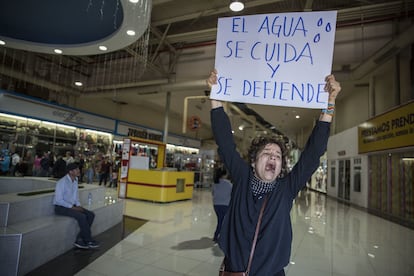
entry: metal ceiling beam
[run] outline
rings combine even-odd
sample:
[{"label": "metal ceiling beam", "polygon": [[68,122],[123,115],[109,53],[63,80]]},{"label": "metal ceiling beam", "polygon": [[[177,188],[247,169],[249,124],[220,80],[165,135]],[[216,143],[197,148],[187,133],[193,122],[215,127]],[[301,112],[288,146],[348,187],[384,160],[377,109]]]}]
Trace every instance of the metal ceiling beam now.
[{"label": "metal ceiling beam", "polygon": [[[173,92],[173,91],[177,92],[182,91],[182,92],[187,91],[193,89],[206,89],[206,83],[205,79],[199,80],[195,80],[185,81],[174,83],[168,83],[168,80],[164,79],[159,80],[160,83],[146,86],[143,85],[148,82],[142,81],[140,88],[136,86],[128,88],[122,90],[122,94],[143,94],[152,92],[156,91],[158,93],[165,93],[169,91]],[[98,92],[93,92],[82,94],[82,97],[93,98],[99,97],[110,96],[113,94],[113,89],[118,89],[120,85],[114,85],[110,86],[104,86],[109,90]],[[154,79],[154,83],[158,82]]]},{"label": "metal ceiling beam", "polygon": [[151,31],[159,40],[159,44],[165,44],[171,52],[175,53],[176,51],[176,50],[169,42],[166,38],[167,32],[168,34],[168,30],[170,26],[169,24],[168,27],[166,31],[162,34],[156,27],[152,26],[150,27]]},{"label": "metal ceiling beam", "polygon": [[[229,8],[227,4],[225,4],[227,5],[220,8],[211,9],[199,11],[193,13],[175,17],[165,19],[157,21],[153,21],[151,24],[155,26],[157,26],[169,24],[177,22],[189,20],[205,16],[210,16],[212,15],[225,13],[229,12]],[[281,2],[285,0],[257,0],[255,1],[249,1],[245,3],[245,7],[248,8],[264,5],[267,5],[272,3]]]},{"label": "metal ceiling beam", "polygon": [[411,25],[399,35],[393,39],[368,59],[362,63],[356,68],[351,72],[352,78],[358,80],[362,78],[377,68],[382,64],[391,58],[395,57],[397,54],[405,48],[414,43],[414,25]]},{"label": "metal ceiling beam", "polygon": [[167,74],[166,73],[163,69],[155,65],[147,60],[146,60],[134,50],[128,47],[124,50],[134,57],[138,59],[145,64],[146,64],[147,67],[152,70],[163,75]]},{"label": "metal ceiling beam", "polygon": [[37,86],[43,87],[53,91],[62,92],[78,96],[80,95],[80,92],[51,82],[43,79],[39,82],[40,79],[36,77],[31,76],[27,74],[13,70],[2,65],[0,65],[0,73],[9,77],[33,84]]},{"label": "metal ceiling beam", "polygon": [[[357,24],[361,19],[361,14],[365,14],[365,19],[369,17],[381,17],[387,16],[387,18],[394,16],[400,12],[403,6],[404,8],[402,1],[396,1],[394,2],[363,6],[355,8],[342,9],[338,11],[338,25],[341,26],[341,21],[353,21],[358,20]],[[186,41],[187,43],[205,41],[211,41],[216,39],[217,28],[210,28],[196,31],[167,35],[167,40],[171,43],[178,43],[182,41]],[[312,5],[313,0],[307,0],[305,5],[305,9]],[[414,5],[414,1],[412,1],[412,5]],[[171,23],[173,22],[167,21]]]},{"label": "metal ceiling beam", "polygon": [[136,87],[134,88],[149,86],[156,86],[168,83],[168,79],[161,79],[157,80],[152,80],[135,82],[116,84],[104,85],[92,87],[85,88],[83,91],[89,93],[87,94],[92,94],[103,95],[107,92],[98,92],[101,91],[107,90],[122,89],[131,88]]}]

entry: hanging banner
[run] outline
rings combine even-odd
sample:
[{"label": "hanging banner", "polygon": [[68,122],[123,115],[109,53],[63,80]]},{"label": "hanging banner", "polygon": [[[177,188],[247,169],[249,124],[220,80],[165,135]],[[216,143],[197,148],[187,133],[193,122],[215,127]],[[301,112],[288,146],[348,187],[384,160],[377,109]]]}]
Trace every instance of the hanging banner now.
[{"label": "hanging banner", "polygon": [[307,108],[326,108],[328,93],[324,92],[325,77],[331,73],[336,25],[336,11],[328,11],[326,12],[305,12],[255,15],[219,18],[217,35],[215,67],[218,71],[219,77],[217,85],[213,86],[210,98],[225,101],[284,106],[293,106]]},{"label": "hanging banner", "polygon": [[121,168],[121,180],[127,179],[128,175],[129,164],[130,154],[131,140],[129,139],[124,139],[122,147],[122,151]]}]

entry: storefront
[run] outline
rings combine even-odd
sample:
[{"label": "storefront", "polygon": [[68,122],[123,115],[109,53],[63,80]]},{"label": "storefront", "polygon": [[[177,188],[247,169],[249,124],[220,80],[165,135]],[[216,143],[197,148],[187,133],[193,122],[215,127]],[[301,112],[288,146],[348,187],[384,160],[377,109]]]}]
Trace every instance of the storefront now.
[{"label": "storefront", "polygon": [[50,154],[51,160],[55,159],[59,156],[64,156],[68,151],[75,158],[94,158],[99,154],[110,154],[113,149],[112,138],[112,133],[115,126],[115,120],[97,115],[52,104],[48,102],[21,96],[16,94],[5,92],[0,92],[0,125],[1,149],[6,149],[11,153],[18,153],[21,159],[22,169],[22,175],[32,175],[32,166],[36,156],[41,157],[46,153]]},{"label": "storefront", "polygon": [[[191,187],[205,183],[212,184],[212,169],[214,165],[214,154],[203,152],[199,149],[201,145],[200,141],[172,135],[168,137],[169,144],[162,144],[163,133],[157,130],[146,128],[126,122],[115,120],[90,113],[57,105],[44,101],[30,98],[7,92],[0,92],[0,111],[0,149],[6,149],[10,154],[17,151],[25,168],[23,175],[32,175],[31,169],[36,156],[42,157],[44,153],[49,153],[53,159],[60,155],[64,156],[68,151],[76,159],[82,158],[89,159],[95,164],[103,156],[109,156],[113,163],[120,161],[125,137],[146,143],[136,143],[133,148],[133,156],[141,156],[148,157],[148,170],[164,170],[162,178],[170,177],[170,171],[182,172],[186,181]],[[191,174],[192,180],[186,180]],[[185,198],[192,198],[187,193]],[[136,195],[131,198],[140,198]]]},{"label": "storefront", "polygon": [[360,125],[331,137],[328,144],[328,195],[335,197],[366,208],[382,216],[413,224],[414,222],[414,102],[412,102],[376,117]]}]

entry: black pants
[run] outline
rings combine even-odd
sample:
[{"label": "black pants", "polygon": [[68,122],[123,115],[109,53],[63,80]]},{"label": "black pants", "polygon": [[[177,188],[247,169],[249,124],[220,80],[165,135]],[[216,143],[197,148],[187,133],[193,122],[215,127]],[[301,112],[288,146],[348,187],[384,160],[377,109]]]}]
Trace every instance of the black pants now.
[{"label": "black pants", "polygon": [[83,209],[83,211],[78,211],[70,208],[62,207],[64,206],[55,205],[55,214],[64,216],[68,216],[73,218],[77,220],[80,230],[79,235],[78,233],[77,239],[81,238],[84,242],[88,242],[93,240],[91,235],[91,231],[90,229],[92,224],[94,220],[95,214],[87,209]]},{"label": "black pants", "polygon": [[218,239],[222,224],[225,216],[228,209],[228,206],[226,205],[214,205],[214,209],[217,216],[217,224],[216,229],[214,235],[214,240],[216,241]]}]

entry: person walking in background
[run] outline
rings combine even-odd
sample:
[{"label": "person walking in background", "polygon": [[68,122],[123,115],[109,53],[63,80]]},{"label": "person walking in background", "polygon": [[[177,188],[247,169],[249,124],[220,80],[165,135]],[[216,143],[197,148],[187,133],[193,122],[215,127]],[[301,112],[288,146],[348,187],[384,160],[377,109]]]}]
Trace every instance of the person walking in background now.
[{"label": "person walking in background", "polygon": [[216,229],[214,235],[213,242],[217,242],[219,237],[223,220],[228,209],[229,203],[231,198],[232,184],[228,178],[227,170],[223,168],[217,168],[214,173],[214,184],[212,189],[213,203],[214,208],[217,218],[217,224]]},{"label": "person walking in background", "polygon": [[33,174],[33,169],[34,159],[32,151],[28,150],[25,155],[23,159],[21,171],[22,171],[23,176],[32,176]]},{"label": "person walking in background", "polygon": [[54,178],[59,178],[59,179],[63,177],[66,173],[66,165],[67,167],[65,160],[64,160],[62,155],[58,155],[56,162],[54,162],[53,171],[52,169],[52,174]]},{"label": "person walking in background", "polygon": [[1,151],[0,162],[0,175],[6,175],[9,173],[10,165],[11,158],[10,157],[8,149],[4,149]]},{"label": "person walking in background", "polygon": [[91,227],[95,217],[94,213],[82,207],[79,200],[78,187],[78,179],[80,172],[78,163],[71,163],[67,165],[67,174],[59,180],[56,185],[53,203],[55,207],[55,214],[59,215],[72,217],[77,220],[80,230],[74,243],[74,246],[84,249],[99,247],[99,243],[92,239],[91,231]]},{"label": "person walking in background", "polygon": [[41,159],[42,159],[38,153],[36,153],[33,164],[33,170],[32,168],[33,174],[33,176],[40,176],[41,170],[41,164],[40,166]]},{"label": "person walking in background", "polygon": [[20,155],[16,152],[14,152],[11,157],[11,165],[10,170],[11,176],[16,176],[16,173],[18,170],[20,162]]},{"label": "person walking in background", "polygon": [[45,152],[40,162],[41,167],[41,171],[39,176],[44,177],[48,177],[49,175],[50,161],[49,157],[49,153]]},{"label": "person walking in background", "polygon": [[102,161],[100,165],[99,178],[99,185],[102,185],[102,182],[104,182],[104,186],[106,186],[111,172],[111,164],[108,160],[110,159],[106,156],[105,156]]},{"label": "person walking in background", "polygon": [[[299,159],[289,173],[287,163],[288,152],[284,140],[276,136],[269,136],[257,137],[252,140],[248,153],[248,161],[244,160],[236,148],[229,118],[224,110],[222,101],[211,100],[211,124],[219,155],[232,177],[233,187],[232,196],[227,214],[224,219],[218,242],[225,255],[220,271],[222,276],[227,272],[234,272],[245,273],[248,269],[248,265],[254,242],[255,250],[248,271],[249,275],[264,275],[281,276],[285,275],[284,267],[288,265],[290,258],[292,238],[292,228],[290,214],[294,199],[320,164],[320,157],[325,153],[330,132],[330,125],[334,112],[336,98],[341,89],[340,85],[332,75],[326,77],[325,91],[329,93],[327,108],[323,110],[301,154]],[[207,82],[210,88],[217,83],[217,71],[213,70]],[[255,232],[260,217],[261,221],[256,240]]]},{"label": "person walking in background", "polygon": [[84,168],[86,172],[86,182],[87,184],[91,184],[93,183],[94,171],[94,167],[92,161],[90,157],[87,157],[85,160],[85,164]]},{"label": "person walking in background", "polygon": [[120,162],[117,158],[113,163],[112,166],[112,170],[111,168],[112,173],[110,187],[112,187],[116,188],[118,183],[118,175],[120,166]]},{"label": "person walking in background", "polygon": [[75,162],[75,160],[72,155],[71,151],[66,151],[65,157],[62,158],[66,161],[67,166],[68,165],[71,163]]},{"label": "person walking in background", "polygon": [[83,155],[81,154],[79,154],[79,160],[77,162],[79,163],[80,175],[79,179],[79,183],[82,183],[84,180],[83,179],[85,171],[85,167],[84,169],[85,164],[85,160]]}]

